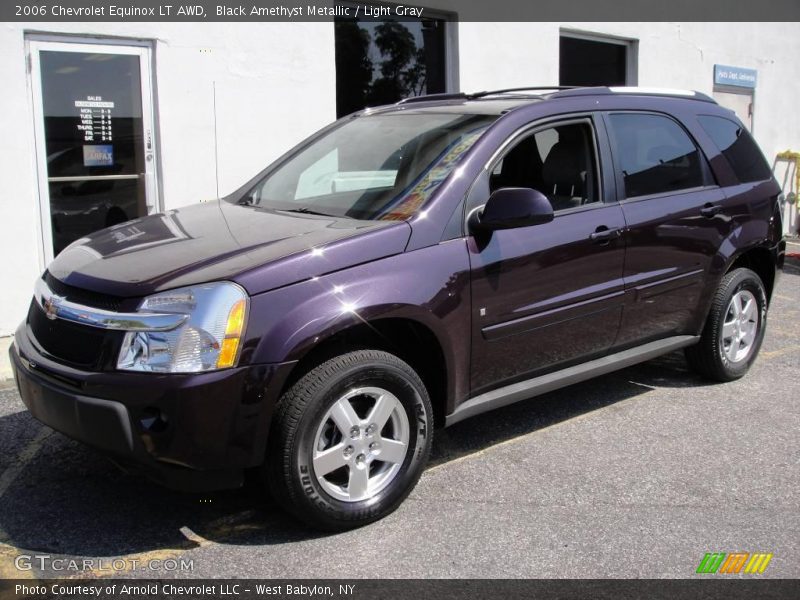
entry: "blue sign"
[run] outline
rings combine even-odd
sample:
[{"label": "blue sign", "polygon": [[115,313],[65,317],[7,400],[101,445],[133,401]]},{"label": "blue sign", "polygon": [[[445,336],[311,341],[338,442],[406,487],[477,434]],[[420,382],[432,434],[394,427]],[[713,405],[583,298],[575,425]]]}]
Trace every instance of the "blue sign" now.
[{"label": "blue sign", "polygon": [[83,162],[85,167],[104,166],[111,166],[114,164],[113,153],[113,145],[83,145]]},{"label": "blue sign", "polygon": [[754,69],[739,67],[720,65],[714,65],[714,83],[718,85],[722,85],[751,88],[755,88],[757,80],[757,71]]}]

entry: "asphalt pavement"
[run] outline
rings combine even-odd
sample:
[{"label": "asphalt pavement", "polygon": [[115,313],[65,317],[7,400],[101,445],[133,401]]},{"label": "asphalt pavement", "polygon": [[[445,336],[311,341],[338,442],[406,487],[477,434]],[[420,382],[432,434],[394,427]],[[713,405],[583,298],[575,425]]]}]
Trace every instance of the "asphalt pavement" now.
[{"label": "asphalt pavement", "polygon": [[284,514],[253,488],[201,495],[170,492],[138,476],[120,471],[101,455],[40,425],[26,413],[12,383],[0,384],[0,577],[143,577],[464,578],[692,578],[706,552],[762,552],[774,554],[762,578],[800,578],[800,261],[788,264],[773,299],[766,339],[757,363],[745,379],[729,384],[710,384],[689,371],[680,352],[462,422],[436,435],[432,461],[414,492],[393,515],[368,527],[337,535],[315,533]]}]

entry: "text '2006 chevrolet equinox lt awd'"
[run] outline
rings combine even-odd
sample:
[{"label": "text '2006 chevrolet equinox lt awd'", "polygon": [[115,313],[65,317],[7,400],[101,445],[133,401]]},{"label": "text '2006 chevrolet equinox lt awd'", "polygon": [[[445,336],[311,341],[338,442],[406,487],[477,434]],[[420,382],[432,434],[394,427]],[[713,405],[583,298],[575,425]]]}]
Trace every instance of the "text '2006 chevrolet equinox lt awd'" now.
[{"label": "text '2006 chevrolet equinox lt awd'", "polygon": [[764,335],[769,300],[785,254],[778,200],[780,189],[754,140],[732,113],[701,93],[629,88],[527,89],[415,98],[345,117],[309,138],[226,198],[117,225],[78,240],[62,252],[37,282],[27,318],[16,333],[11,354],[20,393],[31,414],[54,429],[106,451],[122,462],[137,463],[164,484],[190,489],[238,486],[249,468],[257,471],[283,507],[319,528],[344,529],[374,521],[396,508],[415,485],[428,458],[434,428],[681,348],[693,368],[718,382],[741,378],[755,360]]}]

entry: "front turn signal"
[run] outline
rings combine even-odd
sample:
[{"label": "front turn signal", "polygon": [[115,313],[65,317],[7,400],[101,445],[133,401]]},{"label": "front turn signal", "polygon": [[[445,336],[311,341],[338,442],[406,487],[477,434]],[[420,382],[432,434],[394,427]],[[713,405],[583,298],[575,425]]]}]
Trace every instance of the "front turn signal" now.
[{"label": "front turn signal", "polygon": [[230,310],[227,321],[224,338],[222,342],[216,368],[226,368],[231,367],[235,364],[240,344],[241,335],[244,327],[246,303],[243,299],[236,302]]}]

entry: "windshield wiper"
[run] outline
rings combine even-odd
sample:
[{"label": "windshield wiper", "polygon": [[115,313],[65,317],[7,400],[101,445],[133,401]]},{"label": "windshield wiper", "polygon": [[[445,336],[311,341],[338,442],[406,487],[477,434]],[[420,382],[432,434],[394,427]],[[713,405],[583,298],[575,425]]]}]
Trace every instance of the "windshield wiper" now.
[{"label": "windshield wiper", "polygon": [[286,212],[306,214],[316,215],[337,218],[341,218],[341,216],[322,212],[311,209],[307,207],[300,207],[302,208],[286,209],[277,209],[282,212]]}]

